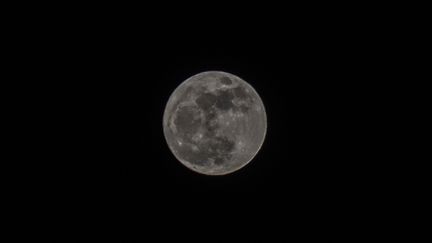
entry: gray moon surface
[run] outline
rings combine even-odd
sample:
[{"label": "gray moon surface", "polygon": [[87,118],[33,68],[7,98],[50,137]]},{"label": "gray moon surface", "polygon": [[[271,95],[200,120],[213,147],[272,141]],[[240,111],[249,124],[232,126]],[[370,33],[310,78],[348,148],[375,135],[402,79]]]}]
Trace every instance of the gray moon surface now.
[{"label": "gray moon surface", "polygon": [[183,82],[174,90],[167,103],[163,117],[163,132],[169,148],[176,158],[186,167],[196,172],[207,175],[225,175],[241,169],[253,159],[260,149],[264,141],[267,128],[267,118],[263,102],[253,87],[242,79],[232,74],[220,71],[208,71],[194,75]]}]

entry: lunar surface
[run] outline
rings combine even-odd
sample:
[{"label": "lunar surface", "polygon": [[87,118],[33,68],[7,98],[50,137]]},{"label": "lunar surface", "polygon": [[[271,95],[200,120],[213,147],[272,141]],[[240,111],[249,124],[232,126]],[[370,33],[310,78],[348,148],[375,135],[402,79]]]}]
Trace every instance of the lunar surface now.
[{"label": "lunar surface", "polygon": [[231,173],[243,167],[253,159],[261,147],[265,138],[267,126],[266,114],[262,100],[254,89],[247,82],[236,76],[222,71],[209,71],[200,73],[189,78],[179,85],[170,97],[165,109],[163,119],[163,131],[170,150],[179,161],[188,168],[196,172],[208,175],[223,175]]}]

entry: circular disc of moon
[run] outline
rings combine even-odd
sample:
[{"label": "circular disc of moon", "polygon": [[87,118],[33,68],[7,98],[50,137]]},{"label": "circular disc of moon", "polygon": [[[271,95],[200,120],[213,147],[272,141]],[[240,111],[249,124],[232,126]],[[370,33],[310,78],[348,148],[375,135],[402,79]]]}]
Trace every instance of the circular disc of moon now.
[{"label": "circular disc of moon", "polygon": [[262,100],[252,86],[240,78],[232,74],[219,71],[209,71],[197,74],[187,79],[177,87],[170,97],[165,109],[163,119],[163,127],[164,135],[170,149],[176,158],[189,169],[202,174],[211,175],[225,175],[238,170],[250,162],[261,148],[266,134],[267,124],[266,114]]}]

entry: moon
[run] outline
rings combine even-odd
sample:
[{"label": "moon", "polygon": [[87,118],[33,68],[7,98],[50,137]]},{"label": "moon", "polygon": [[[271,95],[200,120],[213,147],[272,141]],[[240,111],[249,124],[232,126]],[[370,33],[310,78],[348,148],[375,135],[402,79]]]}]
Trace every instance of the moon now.
[{"label": "moon", "polygon": [[166,141],[170,150],[182,164],[193,171],[207,175],[225,175],[241,169],[253,159],[260,149],[264,141],[267,128],[267,119],[264,105],[260,97],[253,87],[245,81],[230,73],[219,71],[207,71],[195,75],[182,82],[173,92],[166,105],[163,117],[163,130]]}]

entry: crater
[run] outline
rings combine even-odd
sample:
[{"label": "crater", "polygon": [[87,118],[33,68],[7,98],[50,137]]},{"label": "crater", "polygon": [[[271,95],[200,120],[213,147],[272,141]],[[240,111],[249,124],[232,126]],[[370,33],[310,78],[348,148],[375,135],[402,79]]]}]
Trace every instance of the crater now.
[{"label": "crater", "polygon": [[220,77],[220,82],[223,84],[228,85],[232,84],[232,82],[230,78],[226,77],[222,77],[221,79]]},{"label": "crater", "polygon": [[224,163],[224,160],[222,158],[218,157],[217,157],[214,162],[216,165],[220,165]]},{"label": "crater", "polygon": [[202,150],[198,146],[198,149],[193,149],[193,146],[189,145],[183,147],[178,151],[179,155],[187,161],[192,164],[199,165],[204,165],[209,163],[209,159],[211,155],[208,151]]},{"label": "crater", "polygon": [[243,104],[238,107],[241,112],[243,113],[247,113],[250,109],[250,107],[246,105]]},{"label": "crater", "polygon": [[246,89],[241,87],[237,87],[232,89],[235,96],[240,99],[242,100],[246,100],[250,98],[249,94],[244,90]]},{"label": "crater", "polygon": [[[204,165],[212,162],[213,160],[216,165],[220,165],[228,161],[232,158],[231,152],[234,150],[235,146],[234,142],[225,137],[212,137],[204,140],[200,143],[196,145],[190,144],[184,146],[178,151],[180,155],[192,164],[199,165]],[[199,149],[194,149],[195,146]]]},{"label": "crater", "polygon": [[234,149],[235,145],[235,143],[227,138],[228,137],[215,137],[211,142],[212,144],[210,145],[214,148],[212,149],[216,151],[219,153],[225,154],[230,152]]}]

